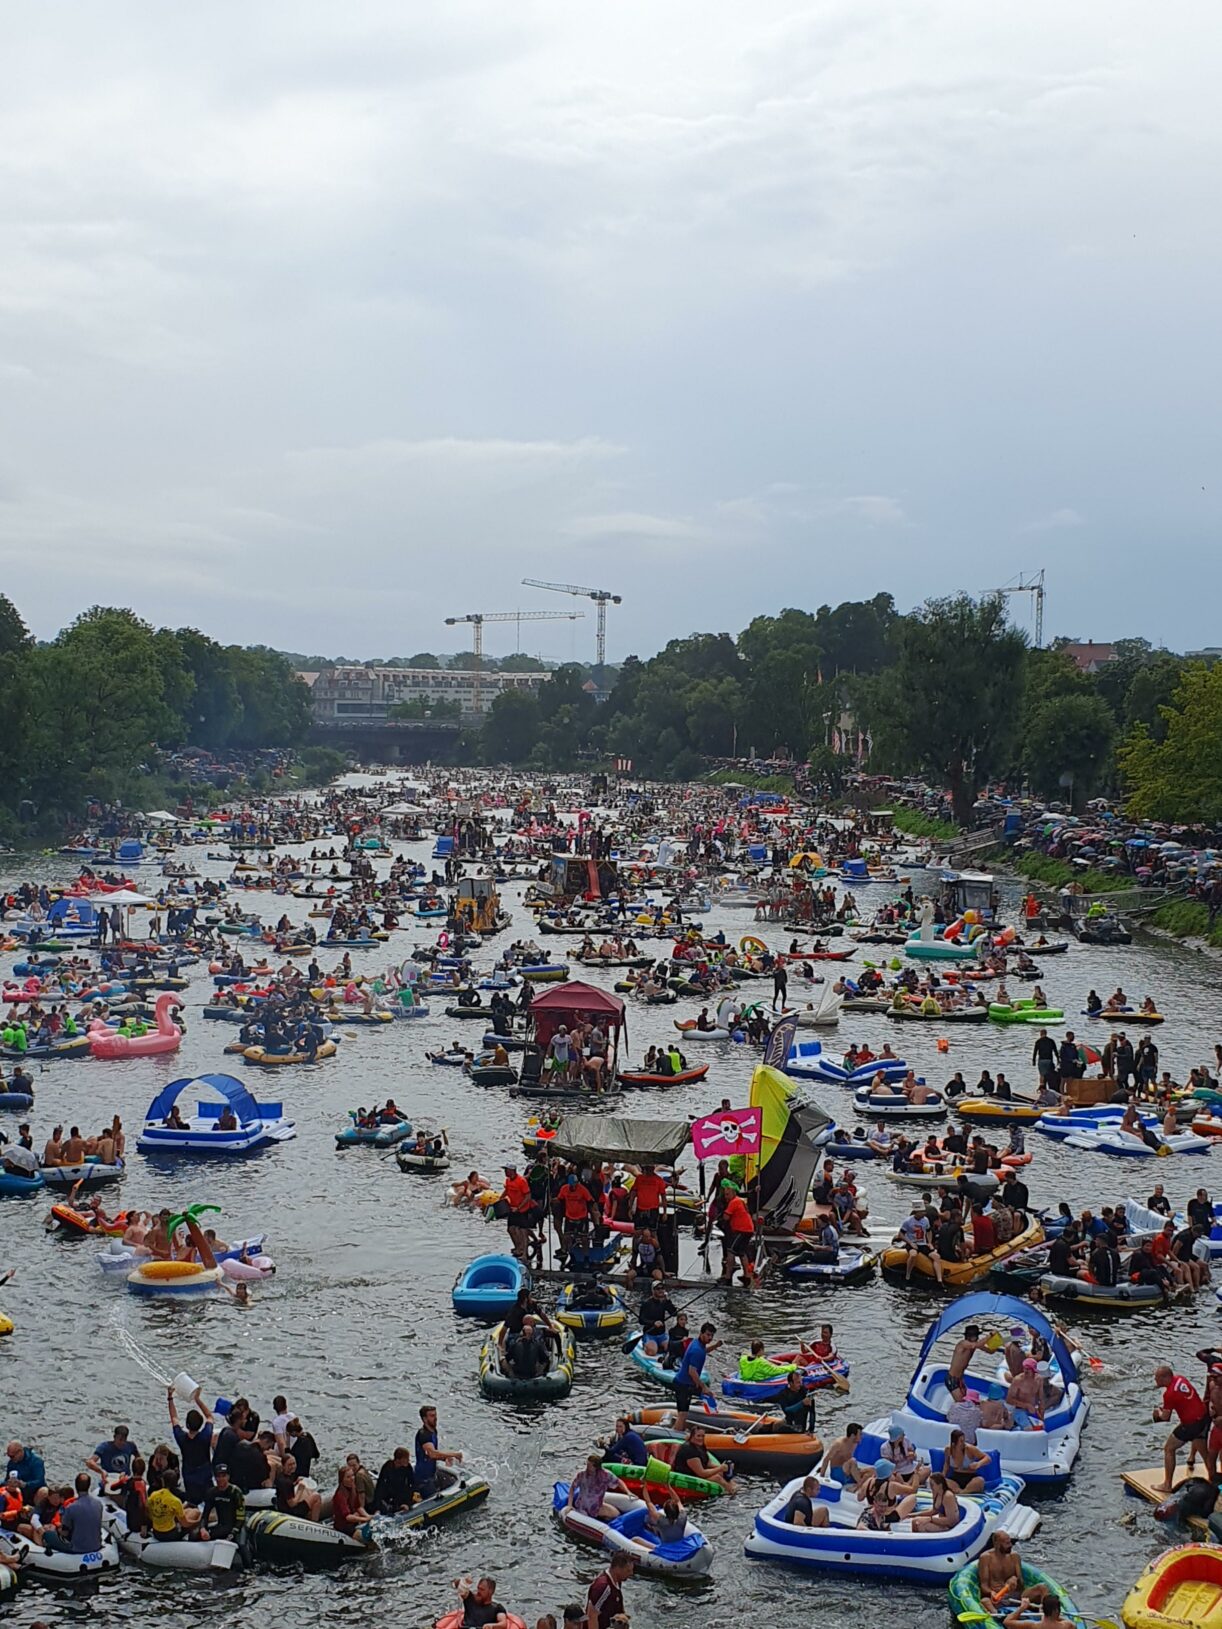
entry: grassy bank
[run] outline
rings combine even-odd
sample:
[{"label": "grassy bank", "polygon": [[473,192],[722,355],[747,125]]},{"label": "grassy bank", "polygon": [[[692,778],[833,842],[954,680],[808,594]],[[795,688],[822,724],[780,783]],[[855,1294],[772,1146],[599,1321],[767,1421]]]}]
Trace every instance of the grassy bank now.
[{"label": "grassy bank", "polygon": [[1222,919],[1218,920],[1211,930],[1209,926],[1209,914],[1207,906],[1195,900],[1172,900],[1160,907],[1150,918],[1151,925],[1160,930],[1180,939],[1199,939],[1215,947],[1222,948]]},{"label": "grassy bank", "polygon": [[747,790],[763,791],[788,796],[794,795],[794,777],[785,775],[758,776],[747,772],[726,770],[716,772],[708,777],[708,784],[724,786],[729,785],[742,787]]},{"label": "grassy bank", "polygon": [[1052,888],[1061,888],[1073,883],[1079,884],[1083,892],[1090,894],[1101,894],[1130,891],[1138,885],[1132,877],[1083,869],[1036,852],[1022,851],[1014,852],[1001,848],[995,851],[998,863],[1030,880]]},{"label": "grassy bank", "polygon": [[894,811],[893,825],[895,830],[909,836],[950,841],[961,836],[961,829],[953,823],[929,816],[919,811],[907,809],[898,809]]}]

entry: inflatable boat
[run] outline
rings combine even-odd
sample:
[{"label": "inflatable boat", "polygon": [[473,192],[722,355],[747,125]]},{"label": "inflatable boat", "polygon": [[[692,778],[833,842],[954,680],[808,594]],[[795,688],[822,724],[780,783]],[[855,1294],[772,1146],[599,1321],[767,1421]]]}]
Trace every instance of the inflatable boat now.
[{"label": "inflatable boat", "polygon": [[385,1148],[395,1146],[414,1134],[412,1123],[405,1119],[372,1127],[363,1127],[357,1124],[357,1112],[349,1110],[351,1124],[336,1135],[336,1147],[366,1145]]},{"label": "inflatable boat", "polygon": [[[981,1592],[977,1562],[973,1561],[954,1575],[948,1587],[949,1602],[952,1616],[958,1621],[980,1621],[980,1629],[1002,1629],[1003,1618],[1007,1615],[1006,1607],[1000,1606],[991,1598],[986,1601]],[[1020,1563],[1023,1590],[1042,1586],[1057,1597],[1061,1604],[1061,1616],[1076,1623],[1085,1621],[1070,1597],[1058,1582],[1033,1564],[1025,1560]],[[1033,1614],[1032,1620],[1033,1628],[1039,1621]]]},{"label": "inflatable boat", "polygon": [[[961,1518],[953,1528],[937,1532],[913,1532],[911,1518],[889,1525],[881,1532],[857,1526],[866,1508],[841,1484],[823,1484],[816,1502],[828,1511],[829,1523],[824,1527],[797,1527],[781,1519],[791,1497],[802,1488],[800,1477],[782,1488],[755,1517],[754,1531],[744,1544],[747,1557],[823,1571],[926,1582],[951,1577],[976,1558],[990,1544],[994,1532],[1003,1525],[1017,1538],[1026,1537],[1038,1524],[1038,1515],[1018,1503],[1024,1484],[1018,1477],[1003,1476],[985,1493],[973,1496],[956,1494]],[[930,1494],[922,1489],[915,1514],[929,1508]]]},{"label": "inflatable boat", "polygon": [[452,1300],[455,1312],[462,1316],[481,1318],[490,1321],[501,1321],[512,1308],[520,1291],[530,1286],[530,1278],[523,1264],[512,1256],[491,1254],[478,1257],[459,1272],[452,1290]]},{"label": "inflatable boat", "polygon": [[1214,1544],[1188,1543],[1166,1550],[1147,1566],[1121,1604],[1121,1618],[1128,1629],[1216,1629],[1222,1624],[1222,1551]]},{"label": "inflatable boat", "polygon": [[[955,1300],[933,1321],[922,1345],[905,1402],[889,1416],[866,1426],[867,1432],[885,1441],[889,1426],[899,1426],[917,1447],[927,1453],[946,1447],[952,1427],[946,1416],[951,1401],[946,1384],[946,1357],[934,1352],[940,1341],[957,1339],[958,1327],[973,1322],[999,1330],[1019,1323],[1042,1336],[1056,1359],[1064,1389],[1060,1400],[1045,1415],[1042,1429],[976,1429],[977,1447],[996,1455],[1000,1470],[1040,1489],[1061,1487],[1068,1481],[1078,1454],[1089,1403],[1081,1387],[1075,1361],[1061,1335],[1042,1311],[1030,1303],[1010,1295],[975,1290]],[[969,1365],[966,1383],[982,1398],[1001,1398],[1005,1390],[993,1377],[991,1364],[984,1375]]]},{"label": "inflatable boat", "polygon": [[558,1481],[553,1488],[553,1511],[564,1530],[574,1537],[600,1546],[612,1554],[621,1553],[632,1556],[638,1572],[661,1577],[692,1577],[707,1573],[711,1565],[712,1551],[705,1536],[689,1522],[683,1538],[669,1543],[662,1543],[648,1527],[648,1508],[640,1498],[615,1492],[604,1494],[604,1502],[619,1512],[611,1522],[587,1515],[567,1505],[570,1484]]},{"label": "inflatable boat", "polygon": [[242,1535],[243,1547],[249,1546],[258,1559],[275,1563],[332,1566],[361,1555],[368,1555],[375,1547],[366,1541],[342,1533],[332,1526],[271,1510],[252,1510],[248,1508]]},{"label": "inflatable boat", "polygon": [[130,1531],[123,1512],[111,1508],[104,1517],[106,1530],[123,1556],[157,1569],[183,1571],[227,1571],[239,1566],[239,1545],[234,1539],[195,1540],[161,1540]]},{"label": "inflatable boat", "polygon": [[481,1350],[479,1364],[479,1382],[482,1393],[490,1398],[537,1401],[556,1400],[567,1396],[572,1386],[575,1357],[575,1347],[571,1331],[564,1329],[547,1371],[539,1376],[525,1378],[506,1372],[502,1365],[498,1342],[504,1330],[504,1324],[498,1324],[488,1335]]},{"label": "inflatable boat", "polygon": [[624,1290],[618,1286],[584,1285],[569,1282],[558,1294],[555,1319],[562,1327],[571,1330],[577,1340],[603,1340],[617,1334],[622,1335],[628,1320],[628,1307]]}]

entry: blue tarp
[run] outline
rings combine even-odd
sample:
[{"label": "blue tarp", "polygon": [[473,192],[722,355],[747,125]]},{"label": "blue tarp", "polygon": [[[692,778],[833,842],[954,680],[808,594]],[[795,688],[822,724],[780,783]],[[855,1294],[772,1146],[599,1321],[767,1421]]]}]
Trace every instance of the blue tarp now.
[{"label": "blue tarp", "polygon": [[146,1114],[146,1121],[163,1120],[184,1090],[209,1088],[220,1095],[232,1108],[241,1125],[246,1126],[258,1123],[263,1119],[259,1106],[244,1084],[236,1078],[222,1074],[208,1074],[194,1077],[185,1077],[167,1084],[153,1101]]},{"label": "blue tarp", "polygon": [[960,1297],[943,1310],[935,1320],[923,1342],[909,1388],[910,1394],[933,1345],[949,1331],[969,1322],[996,1319],[1008,1325],[1026,1325],[1040,1334],[1050,1347],[1059,1364],[1066,1386],[1077,1377],[1077,1368],[1066,1344],[1046,1315],[1031,1303],[1013,1296],[977,1291]]},{"label": "blue tarp", "polygon": [[47,912],[48,921],[61,922],[68,918],[87,926],[93,925],[96,921],[96,914],[93,904],[87,899],[61,897],[52,903]]}]

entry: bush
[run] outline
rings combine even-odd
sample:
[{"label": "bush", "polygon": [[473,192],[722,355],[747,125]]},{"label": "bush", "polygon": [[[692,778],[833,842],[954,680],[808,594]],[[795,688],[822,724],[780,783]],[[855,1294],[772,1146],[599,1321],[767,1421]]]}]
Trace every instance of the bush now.
[{"label": "bush", "polygon": [[961,830],[956,824],[929,816],[919,811],[904,809],[899,809],[894,812],[893,825],[896,830],[907,835],[935,839],[952,840],[960,836]]}]

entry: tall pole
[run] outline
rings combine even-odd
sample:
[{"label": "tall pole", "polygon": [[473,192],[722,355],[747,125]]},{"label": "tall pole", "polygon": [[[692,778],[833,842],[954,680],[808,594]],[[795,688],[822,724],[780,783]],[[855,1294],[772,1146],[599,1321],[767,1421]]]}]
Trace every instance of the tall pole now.
[{"label": "tall pole", "polygon": [[597,620],[596,643],[598,668],[601,670],[605,665],[606,624],[607,604],[605,598],[598,598],[597,603]]},{"label": "tall pole", "polygon": [[473,695],[474,709],[477,716],[482,716],[482,697],[481,688],[482,666],[482,640],[483,618],[481,614],[474,614],[471,619],[473,627],[473,656],[474,660],[473,677]]}]

